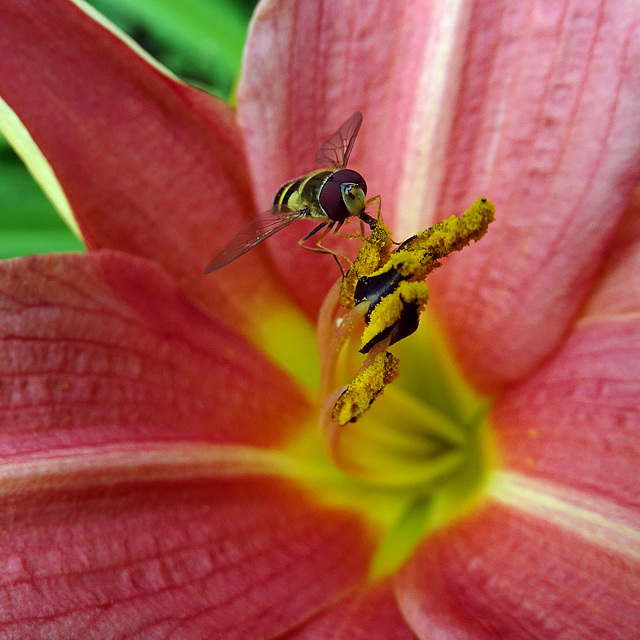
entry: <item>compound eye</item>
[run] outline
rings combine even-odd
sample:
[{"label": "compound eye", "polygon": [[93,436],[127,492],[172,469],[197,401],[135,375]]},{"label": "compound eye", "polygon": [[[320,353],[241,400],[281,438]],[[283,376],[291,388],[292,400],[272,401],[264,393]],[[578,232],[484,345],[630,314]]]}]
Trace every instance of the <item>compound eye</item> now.
[{"label": "compound eye", "polygon": [[332,221],[337,222],[343,221],[348,217],[349,213],[343,200],[341,187],[340,183],[336,182],[332,175],[325,183],[322,188],[319,197],[320,204],[326,214]]},{"label": "compound eye", "polygon": [[319,195],[319,202],[324,211],[331,220],[335,222],[342,222],[354,213],[347,206],[345,202],[345,198],[350,198],[355,199],[353,192],[354,187],[360,189],[366,195],[366,183],[361,175],[354,171],[347,169],[337,171],[330,176],[323,186]]},{"label": "compound eye", "polygon": [[360,188],[366,194],[367,190],[367,186],[365,181],[363,177],[358,172],[348,169],[344,169],[336,172],[332,177],[341,184],[348,183]]}]

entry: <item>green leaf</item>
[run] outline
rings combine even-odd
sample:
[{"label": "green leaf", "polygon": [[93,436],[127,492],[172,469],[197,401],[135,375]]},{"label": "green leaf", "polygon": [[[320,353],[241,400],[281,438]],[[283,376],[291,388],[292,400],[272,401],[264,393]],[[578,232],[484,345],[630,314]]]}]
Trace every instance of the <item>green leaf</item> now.
[{"label": "green leaf", "polygon": [[61,251],[79,251],[84,249],[81,242],[64,223],[17,156],[9,149],[5,139],[0,137],[0,258],[8,258],[28,254]]},{"label": "green leaf", "polygon": [[228,97],[239,68],[249,20],[253,3],[239,2],[235,0],[91,0],[92,5],[130,35],[147,51],[175,73],[189,81],[207,86],[216,94]]}]

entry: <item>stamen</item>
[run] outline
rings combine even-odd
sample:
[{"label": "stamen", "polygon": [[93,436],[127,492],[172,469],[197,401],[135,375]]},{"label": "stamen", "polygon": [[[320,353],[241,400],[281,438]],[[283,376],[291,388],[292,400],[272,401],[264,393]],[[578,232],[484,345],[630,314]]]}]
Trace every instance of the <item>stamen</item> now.
[{"label": "stamen", "polygon": [[414,281],[401,281],[393,292],[382,299],[373,309],[370,314],[369,323],[365,328],[362,335],[360,353],[370,352],[371,348],[385,337],[389,337],[389,345],[393,344],[413,333],[417,329],[420,315],[428,300],[428,289],[424,280]]},{"label": "stamen", "polygon": [[399,360],[385,349],[389,345],[385,342],[376,345],[369,354],[355,378],[339,396],[336,400],[332,414],[333,421],[339,426],[343,426],[349,422],[354,422],[363,412],[367,410],[378,395],[383,391],[384,387],[394,381],[399,374]]},{"label": "stamen", "polygon": [[[356,421],[382,392],[384,388],[399,376],[398,358],[387,351],[388,347],[411,334],[418,328],[420,316],[428,300],[428,290],[424,279],[440,265],[440,259],[483,236],[494,217],[494,205],[485,198],[480,198],[461,217],[453,216],[402,242],[394,251],[390,231],[381,221],[372,227],[370,235],[364,239],[355,261],[347,274],[332,287],[321,309],[318,328],[318,341],[322,371],[321,392],[323,399],[322,424],[331,449],[335,455],[341,426]],[[345,366],[344,347],[361,325],[361,319],[365,325],[360,341],[360,352],[368,354],[353,380],[343,387],[341,375]]]}]

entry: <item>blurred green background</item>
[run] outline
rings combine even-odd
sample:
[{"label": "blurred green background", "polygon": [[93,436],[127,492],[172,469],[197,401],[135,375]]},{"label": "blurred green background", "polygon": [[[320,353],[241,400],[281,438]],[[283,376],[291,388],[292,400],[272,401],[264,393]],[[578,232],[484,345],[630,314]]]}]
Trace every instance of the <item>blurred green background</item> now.
[{"label": "blurred green background", "polygon": [[[88,0],[92,5],[127,33],[152,55],[180,77],[227,100],[238,72],[249,19],[257,0]],[[0,134],[0,258],[39,253],[83,250],[83,245],[62,221],[20,160]]]}]

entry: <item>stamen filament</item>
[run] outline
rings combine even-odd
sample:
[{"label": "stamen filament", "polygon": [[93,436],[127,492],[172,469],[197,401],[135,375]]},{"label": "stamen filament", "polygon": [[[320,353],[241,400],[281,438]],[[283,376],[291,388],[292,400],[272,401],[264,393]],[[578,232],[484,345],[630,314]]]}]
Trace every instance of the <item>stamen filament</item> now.
[{"label": "stamen filament", "polygon": [[339,308],[338,301],[342,280],[338,280],[332,287],[324,301],[320,311],[318,325],[318,348],[320,356],[321,374],[320,392],[322,397],[326,397],[338,384],[339,374],[337,365],[344,346],[359,325],[366,313],[368,306],[365,302],[356,306],[342,316],[336,317],[336,308]]}]

